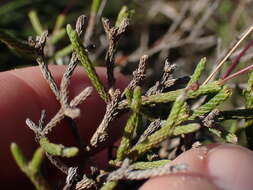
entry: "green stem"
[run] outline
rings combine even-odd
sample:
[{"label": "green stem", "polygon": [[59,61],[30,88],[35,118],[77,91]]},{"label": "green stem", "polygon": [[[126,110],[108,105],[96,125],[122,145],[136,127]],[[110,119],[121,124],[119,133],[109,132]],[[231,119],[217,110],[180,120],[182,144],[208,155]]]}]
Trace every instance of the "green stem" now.
[{"label": "green stem", "polygon": [[[164,93],[160,93],[155,95],[147,96],[142,96],[142,105],[149,105],[163,103],[169,103],[174,102],[179,95],[184,91],[184,89],[180,89],[178,90],[172,91]],[[205,85],[201,85],[198,90],[194,91],[190,91],[187,95],[187,99],[194,99],[200,96],[214,94],[218,93],[222,88],[222,86],[218,81],[214,81],[216,82],[209,83]],[[129,105],[128,101],[123,101],[119,103],[119,109],[122,109],[129,108]]]},{"label": "green stem", "polygon": [[50,190],[52,189],[41,174],[40,171],[40,166],[43,160],[43,155],[42,157],[43,152],[42,152],[41,148],[37,149],[35,153],[31,162],[29,164],[27,161],[24,155],[19,147],[16,143],[12,143],[10,147],[12,155],[14,158],[21,171],[25,173],[28,178],[29,178],[36,188],[38,190]]},{"label": "green stem", "polygon": [[28,14],[30,21],[34,29],[37,34],[37,35],[41,35],[43,32],[44,31],[38,16],[37,12],[35,10],[31,10]]},{"label": "green stem", "polygon": [[194,111],[192,115],[189,119],[194,119],[199,116],[205,115],[206,113],[210,112],[227,99],[232,93],[231,89],[227,88],[229,87],[224,86],[224,88],[220,90],[221,91],[210,100],[206,103],[201,106]]},{"label": "green stem", "polygon": [[88,56],[87,52],[83,46],[81,41],[76,32],[77,31],[74,31],[70,25],[67,25],[67,32],[71,42],[73,48],[77,55],[87,74],[93,85],[102,99],[106,102],[109,102],[109,96],[105,90],[105,89],[93,66],[91,61]]},{"label": "green stem", "polygon": [[17,164],[24,173],[26,173],[28,162],[23,154],[22,150],[19,147],[16,143],[11,143],[10,150],[11,148],[11,152]]},{"label": "green stem", "polygon": [[112,190],[117,186],[118,182],[119,181],[111,181],[107,182],[102,186],[100,190]]},{"label": "green stem", "polygon": [[119,12],[115,23],[115,27],[118,28],[119,28],[123,20],[129,18],[127,19],[131,19],[131,18],[134,13],[134,10],[129,10],[127,6],[123,6]]},{"label": "green stem", "polygon": [[133,98],[131,101],[131,107],[133,111],[132,115],[130,116],[124,129],[124,133],[119,147],[117,151],[116,157],[116,161],[120,161],[124,160],[127,155],[127,153],[129,150],[131,146],[131,143],[133,139],[134,131],[140,126],[141,122],[141,116],[139,112],[141,107],[141,91],[140,87],[137,87],[134,89]]},{"label": "green stem", "polygon": [[70,45],[67,46],[57,51],[54,56],[54,59],[59,59],[70,54],[71,54],[72,50],[72,46]]},{"label": "green stem", "polygon": [[91,8],[91,12],[94,13],[98,13],[99,7],[100,9],[101,1],[102,0],[93,0],[92,3]]},{"label": "green stem", "polygon": [[130,166],[131,168],[140,170],[145,169],[150,169],[162,166],[172,161],[168,160],[157,160],[159,161],[141,162],[137,162],[133,164]]},{"label": "green stem", "polygon": [[59,14],[56,19],[55,25],[53,30],[53,34],[54,33],[61,29],[63,25],[64,24],[66,19],[66,15],[64,14]]},{"label": "green stem", "polygon": [[78,153],[79,149],[75,147],[66,147],[60,144],[51,143],[46,137],[42,137],[39,142],[44,151],[54,156],[68,157],[66,158],[68,158],[76,156]]},{"label": "green stem", "polygon": [[192,75],[190,80],[187,85],[187,86],[191,86],[192,84],[196,82],[200,79],[201,75],[205,68],[206,66],[206,62],[207,64],[206,58],[202,58],[199,62],[199,63],[194,71],[193,75]]},{"label": "green stem", "polygon": [[35,152],[32,159],[29,163],[29,167],[32,171],[34,173],[40,172],[39,171],[45,156],[44,155],[43,149],[42,148],[38,148]]},{"label": "green stem", "polygon": [[177,122],[179,114],[183,105],[184,105],[186,96],[186,92],[184,90],[176,100],[172,107],[171,111],[165,123],[161,128],[161,129],[157,131],[148,137],[147,138],[147,139],[139,144],[138,144],[131,149],[128,154],[128,157],[134,160],[135,160],[142,155],[155,146],[160,143],[164,140],[172,136],[175,127],[175,123]]},{"label": "green stem", "polygon": [[53,34],[50,38],[49,40],[50,44],[55,44],[65,36],[66,32],[65,28],[58,30],[55,32]]}]

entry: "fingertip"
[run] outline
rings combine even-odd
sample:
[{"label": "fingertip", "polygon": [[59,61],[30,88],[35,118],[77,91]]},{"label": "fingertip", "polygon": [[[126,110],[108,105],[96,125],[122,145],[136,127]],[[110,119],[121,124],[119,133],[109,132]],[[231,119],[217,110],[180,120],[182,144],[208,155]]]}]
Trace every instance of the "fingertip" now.
[{"label": "fingertip", "polygon": [[[252,179],[253,171],[253,152],[247,149],[237,145],[225,144],[214,144],[216,145],[203,146],[199,148],[195,148],[183,153],[176,158],[171,164],[180,164],[184,163],[188,165],[188,170],[184,174],[172,175],[165,176],[161,178],[155,178],[148,181],[143,187],[145,187],[145,190],[150,189],[156,187],[162,187],[160,189],[165,189],[166,183],[168,188],[170,185],[175,183],[178,184],[185,183],[179,189],[185,190],[194,189],[207,189],[202,184],[208,183],[207,186],[211,189],[234,190],[242,189],[245,190],[249,190],[253,189],[253,183]],[[186,177],[195,181],[193,185],[188,182],[183,180],[182,176]],[[170,189],[174,190],[173,188]]]},{"label": "fingertip", "polygon": [[247,190],[253,190],[253,183],[252,179],[253,173],[253,152],[243,147],[235,145],[229,144],[224,144],[219,146],[215,147],[208,152],[207,162],[206,160],[208,174],[214,183],[222,189],[227,190],[236,190],[240,189]]}]

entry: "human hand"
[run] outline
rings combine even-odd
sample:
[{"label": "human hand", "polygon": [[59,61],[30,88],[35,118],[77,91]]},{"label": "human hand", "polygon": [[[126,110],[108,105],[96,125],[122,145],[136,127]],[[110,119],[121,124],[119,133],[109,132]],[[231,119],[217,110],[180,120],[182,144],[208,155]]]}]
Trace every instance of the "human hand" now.
[{"label": "human hand", "polygon": [[[34,137],[34,133],[26,126],[25,121],[27,117],[36,122],[39,120],[42,108],[46,110],[46,122],[48,122],[60,108],[59,104],[56,100],[47,83],[44,79],[38,67],[28,67],[30,68],[19,69],[0,73],[0,112],[1,130],[0,137],[1,141],[0,148],[0,171],[1,189],[15,189],[18,187],[29,189],[35,188],[30,183],[28,178],[20,171],[13,158],[10,151],[10,146],[11,142],[16,142],[24,152],[25,155],[30,159],[37,146]],[[81,117],[76,119],[80,134],[80,135],[84,141],[88,141],[101,121],[105,111],[105,105],[94,89],[92,94],[80,107],[82,113]],[[85,73],[83,68],[76,68],[71,79],[70,88],[70,96],[72,98],[81,92],[86,86],[92,86]],[[63,123],[59,126],[54,128],[51,136],[52,142],[61,143],[68,146],[77,144],[72,135],[70,129]],[[51,66],[50,69],[58,85],[65,70],[64,66]],[[123,77],[124,76],[116,72],[117,81],[116,86],[121,89],[127,85],[127,79]],[[97,68],[97,71],[102,81],[106,81],[106,70],[103,68]],[[118,130],[121,121],[117,121],[114,123]],[[115,141],[116,134],[119,134],[116,130],[113,137]],[[105,159],[97,160],[103,162]]]},{"label": "human hand", "polygon": [[253,152],[247,149],[240,146],[228,144],[215,144],[213,145],[205,146],[198,148],[192,149],[178,156],[171,164],[176,164],[185,163],[189,166],[189,170],[183,173],[168,175],[169,176],[158,177],[148,180],[141,188],[140,190],[166,190],[164,189],[173,190],[241,190],[253,190],[253,182],[252,178],[253,172]]},{"label": "human hand", "polygon": [[[28,185],[29,181],[18,168],[13,159],[10,153],[9,147],[11,142],[17,142],[27,156],[31,156],[36,146],[33,132],[28,129],[25,125],[25,119],[28,117],[35,121],[39,119],[41,110],[45,108],[48,119],[52,117],[59,108],[59,106],[48,86],[46,82],[42,77],[37,67],[28,68],[0,73],[0,101],[1,137],[1,143],[0,148],[2,156],[0,156],[0,166],[1,170],[0,179],[5,183],[1,187],[5,189],[13,189],[19,187],[30,189],[33,187]],[[186,163],[189,167],[189,171],[182,173],[150,179],[141,187],[141,190],[147,190],[156,188],[158,190],[167,189],[174,190],[196,190],[200,189],[215,190],[248,190],[253,189],[253,182],[251,179],[253,172],[253,153],[245,148],[233,145],[209,145],[211,146],[193,149],[186,152],[179,156],[172,164],[181,163]],[[86,141],[89,139],[102,118],[105,106],[102,100],[94,94],[81,107],[83,116],[76,121],[81,124],[80,133]],[[90,84],[85,76],[82,68],[78,68],[75,72],[71,81],[71,97],[77,94],[83,89]],[[63,143],[67,145],[74,143],[74,139],[69,135],[70,131],[66,127],[62,126],[54,130],[54,142]],[[59,67],[53,66],[51,70],[58,84],[64,71],[64,67]],[[122,88],[126,86],[127,82],[122,75],[117,75],[118,87]],[[98,72],[103,81],[105,81],[105,70],[100,68]]]}]

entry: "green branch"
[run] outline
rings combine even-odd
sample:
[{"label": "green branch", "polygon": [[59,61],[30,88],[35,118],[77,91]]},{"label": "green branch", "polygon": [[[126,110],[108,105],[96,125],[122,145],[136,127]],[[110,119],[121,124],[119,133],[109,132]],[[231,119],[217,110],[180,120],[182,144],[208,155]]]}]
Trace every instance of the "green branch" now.
[{"label": "green branch", "polygon": [[93,0],[92,3],[91,8],[91,12],[94,13],[98,13],[99,7],[100,9],[101,1],[102,0]]},{"label": "green branch", "polygon": [[[127,155],[127,153],[129,150],[130,149],[132,140],[133,140],[134,132],[138,127],[141,123],[141,114],[139,113],[141,106],[141,91],[140,87],[136,87],[134,90],[133,97],[133,99],[129,101],[131,101],[131,107],[133,112],[129,119],[128,120],[126,125],[124,129],[124,133],[119,147],[118,148],[116,156],[116,161],[123,161]],[[126,92],[126,94],[131,94],[130,92]],[[127,89],[127,91],[131,91],[129,90]]]},{"label": "green branch", "polygon": [[44,151],[54,156],[58,156],[70,158],[71,157],[73,157],[77,155],[79,151],[79,149],[75,147],[66,147],[60,144],[51,143],[46,137],[41,137],[41,138],[39,142]]},{"label": "green branch", "polygon": [[204,70],[206,66],[207,60],[206,62],[206,58],[202,58],[194,71],[193,75],[191,77],[190,81],[189,81],[187,86],[191,86],[192,84],[196,82],[200,79],[201,75]]},{"label": "green branch", "polygon": [[118,182],[119,181],[108,181],[110,182],[106,182],[100,189],[101,190],[112,190],[117,186]]},{"label": "green branch", "polygon": [[74,31],[70,25],[67,25],[67,32],[71,42],[73,50],[77,53],[77,55],[87,74],[93,85],[102,99],[106,102],[109,102],[109,96],[106,92],[102,82],[101,81],[93,66],[91,61],[88,56],[87,52],[83,46],[81,41],[76,32],[77,31]]},{"label": "green branch", "polygon": [[232,93],[231,89],[227,88],[229,87],[224,86],[217,95],[216,95],[210,100],[206,103],[201,106],[195,110],[190,118],[190,119],[194,119],[199,116],[205,115],[205,114],[210,112],[223,102],[229,98],[229,97]]},{"label": "green branch", "polygon": [[44,30],[38,16],[37,12],[35,10],[31,10],[28,14],[31,24],[32,24],[33,28],[37,34],[37,35],[41,35],[42,34]]},{"label": "green branch", "polygon": [[169,160],[157,160],[159,161],[141,162],[137,162],[131,165],[130,167],[133,169],[141,170],[146,169],[150,169],[162,166],[169,163],[170,162],[172,161]]},{"label": "green branch", "polygon": [[184,90],[183,93],[178,97],[173,105],[170,113],[166,121],[159,131],[157,131],[148,137],[147,138],[147,139],[139,144],[138,144],[131,149],[128,154],[128,157],[134,160],[135,160],[142,155],[155,146],[163,141],[169,137],[173,135],[173,133],[176,121],[177,121],[180,111],[185,102],[186,95]]},{"label": "green branch", "polygon": [[73,49],[71,45],[69,45],[57,51],[54,55],[54,59],[58,59],[68,55],[71,54],[72,50]]},{"label": "green branch", "polygon": [[129,19],[129,21],[134,13],[134,10],[129,10],[127,6],[123,6],[118,14],[115,24],[116,29],[117,28],[120,27],[121,24],[124,19]]},{"label": "green branch", "polygon": [[40,171],[41,165],[44,159],[44,154],[41,148],[38,148],[35,152],[31,161],[29,163],[27,160],[19,147],[16,143],[12,143],[10,147],[12,155],[22,172],[24,172],[28,178],[29,178],[36,188],[38,190],[50,190],[52,189],[41,174]]}]

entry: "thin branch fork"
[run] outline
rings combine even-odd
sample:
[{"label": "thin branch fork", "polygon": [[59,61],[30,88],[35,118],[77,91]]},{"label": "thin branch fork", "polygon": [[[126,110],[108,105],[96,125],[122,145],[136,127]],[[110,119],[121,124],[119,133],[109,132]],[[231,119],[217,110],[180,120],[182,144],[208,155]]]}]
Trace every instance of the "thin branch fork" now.
[{"label": "thin branch fork", "polygon": [[[70,102],[70,104],[68,104],[68,95],[69,93],[68,88],[70,79],[73,72],[77,65],[78,61],[76,53],[73,53],[71,59],[70,64],[68,65],[66,70],[63,76],[60,87],[60,90],[59,90],[53,77],[47,65],[44,60],[43,53],[44,47],[46,43],[46,39],[48,34],[48,32],[44,32],[40,37],[38,37],[34,45],[37,50],[38,50],[38,54],[37,61],[44,77],[48,83],[55,95],[57,100],[59,100],[61,104],[61,108],[51,120],[45,127],[42,132],[43,135],[45,135],[57,124],[66,116],[67,116],[73,119],[79,116],[80,115],[80,111],[76,106],[83,102],[91,93],[91,88],[88,87],[75,98],[72,100],[75,102]],[[83,34],[83,30],[85,25],[86,16],[82,15],[77,19],[76,26],[76,32],[77,32],[79,36]]]},{"label": "thin branch fork", "polygon": [[[73,52],[71,56],[70,63],[69,63],[65,72],[62,78],[60,86],[61,93],[60,102],[63,108],[67,109],[68,107],[69,109],[68,100],[68,96],[69,92],[68,88],[70,81],[71,75],[72,77],[73,72],[76,67],[78,63],[78,58],[75,52]],[[82,16],[79,16],[76,22],[76,31],[79,37],[84,33],[84,29],[86,24],[87,24],[87,17],[84,15],[80,15]]]},{"label": "thin branch fork", "polygon": [[122,35],[126,30],[129,24],[129,19],[127,19],[127,18],[122,21],[119,27],[111,27],[110,23],[108,19],[103,18],[102,20],[103,26],[109,42],[109,46],[108,50],[106,54],[105,60],[107,69],[107,76],[109,87],[109,88],[113,86],[115,82],[114,73],[113,74],[114,64],[114,56],[116,49],[116,47]]},{"label": "thin branch fork", "polygon": [[[35,132],[37,141],[40,141],[41,137],[43,137],[49,133],[52,129],[54,127],[66,116],[70,117],[73,119],[80,115],[80,110],[76,107],[80,104],[91,94],[93,88],[89,87],[85,88],[81,93],[74,98],[68,104],[68,96],[69,92],[68,88],[70,81],[71,76],[73,72],[76,67],[78,62],[76,53],[72,53],[71,61],[66,70],[63,76],[59,90],[51,73],[47,65],[44,61],[43,51],[46,42],[47,32],[44,32],[40,38],[39,36],[33,46],[38,50],[38,54],[37,61],[44,76],[55,95],[57,100],[60,102],[61,106],[60,110],[56,114],[45,126],[45,111],[42,111],[41,117],[39,121],[39,125],[38,126],[33,122],[29,119],[26,120],[27,125]],[[50,154],[46,153],[46,155],[53,165],[54,165],[65,174],[68,174],[68,167],[57,158]],[[76,30],[79,36],[83,34],[83,27],[85,24],[85,18],[87,18],[83,15],[77,19]]]},{"label": "thin branch fork", "polygon": [[[79,113],[79,109],[70,109],[64,110],[63,106],[50,121],[45,127],[43,130],[42,134],[45,135],[49,133],[52,129],[54,127],[66,116],[64,115],[70,116],[74,116],[76,117]],[[91,95],[92,89],[91,87],[87,87],[77,96],[70,102],[71,107],[77,106],[83,102],[87,97]]]}]

